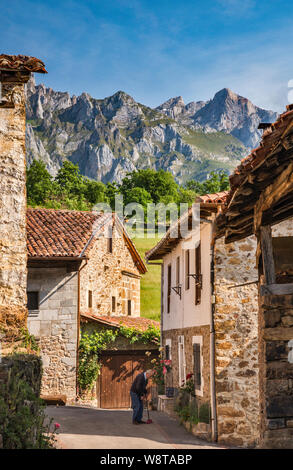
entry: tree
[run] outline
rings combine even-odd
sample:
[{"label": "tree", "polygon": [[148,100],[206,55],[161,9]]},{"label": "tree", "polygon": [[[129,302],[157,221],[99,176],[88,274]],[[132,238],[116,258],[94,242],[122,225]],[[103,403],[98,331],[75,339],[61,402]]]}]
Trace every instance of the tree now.
[{"label": "tree", "polygon": [[69,161],[65,161],[62,166],[59,170],[55,179],[61,191],[61,192],[69,194],[78,195],[84,195],[86,188],[86,186],[84,178],[81,174],[78,166]]},{"label": "tree", "polygon": [[229,180],[228,176],[225,171],[222,170],[218,172],[212,171],[208,179],[203,182],[199,182],[195,180],[192,180],[186,183],[186,189],[191,190],[200,195],[216,193],[222,191],[229,190],[230,186],[229,185]]},{"label": "tree", "polygon": [[165,202],[167,197],[168,202],[178,202],[178,186],[172,174],[163,170],[143,169],[127,174],[127,177],[123,179],[122,183],[119,187],[119,190],[125,198],[131,189],[137,187],[145,189],[150,194],[152,201],[156,204],[160,202]]},{"label": "tree", "polygon": [[48,171],[43,161],[35,160],[27,171],[27,180],[26,184],[27,190],[28,204],[33,206],[38,205],[44,205],[47,199],[49,199],[54,193],[56,189],[54,185],[53,179]]},{"label": "tree", "polygon": [[85,186],[84,195],[87,201],[92,204],[96,204],[100,202],[107,202],[108,200],[106,193],[106,186],[101,182],[96,181],[88,179],[86,179],[85,182]]}]

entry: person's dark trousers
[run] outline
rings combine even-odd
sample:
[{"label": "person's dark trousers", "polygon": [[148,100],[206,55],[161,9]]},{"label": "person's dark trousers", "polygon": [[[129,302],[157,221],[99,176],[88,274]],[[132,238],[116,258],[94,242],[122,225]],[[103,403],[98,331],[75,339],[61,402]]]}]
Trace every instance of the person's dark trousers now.
[{"label": "person's dark trousers", "polygon": [[131,399],[133,412],[133,416],[132,421],[135,422],[135,421],[139,422],[142,420],[143,412],[143,402],[137,394],[133,392],[130,392]]}]

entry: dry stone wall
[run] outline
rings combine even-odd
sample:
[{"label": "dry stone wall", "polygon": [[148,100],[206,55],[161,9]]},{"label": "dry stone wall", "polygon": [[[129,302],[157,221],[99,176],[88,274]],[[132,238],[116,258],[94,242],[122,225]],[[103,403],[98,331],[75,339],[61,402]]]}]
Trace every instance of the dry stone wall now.
[{"label": "dry stone wall", "polygon": [[2,97],[13,96],[14,108],[0,108],[0,211],[1,215],[0,222],[0,324],[8,333],[8,339],[16,334],[18,330],[26,324],[26,279],[27,273],[26,266],[27,262],[26,241],[26,202],[25,179],[25,108],[24,85],[16,83],[2,83]]},{"label": "dry stone wall", "polygon": [[225,245],[223,238],[215,241],[215,296],[214,319],[216,355],[216,369],[215,373],[216,385],[217,410],[219,442],[237,446],[250,447],[257,446],[259,439],[259,388],[258,365],[258,300],[257,283],[236,287],[236,285],[248,283],[258,279],[258,273],[255,264],[256,240],[253,236],[242,241]]},{"label": "dry stone wall", "polygon": [[42,395],[66,395],[68,402],[74,401],[76,394],[76,368],[77,346],[78,314],[78,272],[67,273],[66,268],[30,268],[28,276],[28,291],[39,291],[39,310],[29,312],[28,321],[28,330],[38,339],[43,363]]},{"label": "dry stone wall", "polygon": [[[107,237],[101,237],[95,241],[88,255],[89,259],[86,266],[80,271],[81,301],[81,312],[89,311],[98,315],[128,315],[128,301],[131,301],[131,316],[140,317],[140,274],[126,245],[123,238],[122,239],[114,228],[113,232],[112,253],[109,253],[107,248],[108,242]],[[92,291],[92,308],[89,307],[88,298],[88,291]],[[114,298],[115,306],[113,310],[112,303],[112,297]]]}]

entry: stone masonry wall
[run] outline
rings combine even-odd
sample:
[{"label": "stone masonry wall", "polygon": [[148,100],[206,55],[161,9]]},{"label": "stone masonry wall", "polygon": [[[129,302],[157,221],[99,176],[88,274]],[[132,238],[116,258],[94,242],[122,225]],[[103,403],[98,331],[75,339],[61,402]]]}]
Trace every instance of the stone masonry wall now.
[{"label": "stone masonry wall", "polygon": [[260,329],[260,346],[263,346],[263,355],[261,381],[262,399],[261,447],[268,448],[288,448],[293,449],[293,359],[292,355],[293,341],[293,295],[287,295],[285,296],[270,296],[260,297],[260,310],[261,314]]},{"label": "stone masonry wall", "polygon": [[258,273],[255,265],[256,239],[252,236],[242,241],[225,245],[223,238],[215,241],[215,302],[214,318],[216,353],[216,385],[218,432],[219,442],[237,446],[250,447],[257,446],[259,439],[259,389],[258,366],[258,292],[256,283],[239,287],[229,287],[253,281],[258,280]]},{"label": "stone masonry wall", "polygon": [[[128,310],[128,300],[131,300],[131,316],[140,317],[140,274],[122,237],[118,236],[117,232],[114,228],[113,233],[113,248],[112,253],[108,253],[107,248],[107,237],[101,237],[95,241],[88,255],[89,259],[87,265],[80,271],[81,300],[81,312],[89,311],[98,315],[127,315]],[[92,290],[92,308],[90,309],[88,305],[88,291]],[[116,301],[115,312],[112,311],[112,297],[115,297]],[[133,277],[125,273],[125,271],[133,274]]]},{"label": "stone masonry wall", "polygon": [[209,325],[203,325],[205,326],[192,327],[180,329],[175,329],[163,331],[162,338],[162,343],[164,348],[167,339],[171,339],[171,356],[172,364],[171,377],[168,377],[168,385],[177,388],[179,387],[179,373],[178,350],[178,336],[183,335],[184,337],[184,344],[186,368],[186,374],[193,373],[194,368],[193,361],[193,355],[192,336],[202,336],[203,340],[202,352],[203,364],[202,370],[203,376],[202,375],[203,385],[203,396],[198,396],[198,399],[206,402],[210,400],[210,329]]},{"label": "stone masonry wall", "polygon": [[74,401],[76,394],[76,370],[78,314],[78,272],[67,273],[65,268],[29,268],[28,279],[28,291],[39,291],[39,311],[29,312],[28,321],[29,332],[38,338],[43,364],[42,395],[56,395],[65,394],[69,402]]},{"label": "stone masonry wall", "polygon": [[4,328],[13,336],[22,327],[26,325],[26,279],[27,273],[26,266],[27,262],[26,243],[26,202],[25,179],[25,108],[24,85],[16,83],[2,83],[2,96],[13,94],[14,108],[0,108],[0,239],[0,325]]}]

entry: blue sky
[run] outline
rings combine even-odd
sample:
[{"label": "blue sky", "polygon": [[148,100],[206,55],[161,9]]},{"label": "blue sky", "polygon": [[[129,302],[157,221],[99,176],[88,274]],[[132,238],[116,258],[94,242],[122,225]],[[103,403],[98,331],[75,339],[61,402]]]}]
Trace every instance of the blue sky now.
[{"label": "blue sky", "polygon": [[1,12],[0,44],[3,53],[32,55],[44,60],[49,74],[45,76],[36,76],[37,82],[42,82],[55,89],[77,94],[85,91],[97,98],[108,96],[119,90],[129,93],[138,101],[153,107],[174,96],[182,95],[185,102],[210,98],[221,88],[228,87],[262,107],[282,111],[288,102],[288,81],[293,78],[293,2],[273,0],[216,0],[212,1],[182,0],[82,0],[37,1],[33,0],[0,0]]}]

